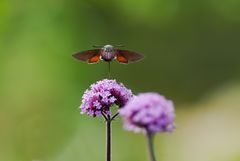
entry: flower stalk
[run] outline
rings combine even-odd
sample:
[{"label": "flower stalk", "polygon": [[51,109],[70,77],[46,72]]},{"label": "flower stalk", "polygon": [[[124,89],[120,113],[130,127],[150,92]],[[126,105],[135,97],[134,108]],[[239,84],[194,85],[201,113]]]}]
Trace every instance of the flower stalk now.
[{"label": "flower stalk", "polygon": [[106,123],[106,161],[111,161],[112,153],[111,142],[112,144],[112,132],[111,128],[112,122],[118,115],[119,113],[114,114],[112,117],[109,115],[107,115],[103,113],[102,114],[105,119]]},{"label": "flower stalk", "polygon": [[111,161],[111,123],[112,121],[111,120],[107,120],[106,123],[106,161]]},{"label": "flower stalk", "polygon": [[153,142],[154,134],[150,133],[151,132],[147,132],[146,135],[148,147],[148,149],[150,161],[156,161],[155,155],[154,152],[154,147]]}]

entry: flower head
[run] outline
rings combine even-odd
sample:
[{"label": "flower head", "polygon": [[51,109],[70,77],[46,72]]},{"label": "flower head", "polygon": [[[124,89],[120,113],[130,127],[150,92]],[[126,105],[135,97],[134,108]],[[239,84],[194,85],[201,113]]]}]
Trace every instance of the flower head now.
[{"label": "flower head", "polygon": [[174,121],[175,116],[174,107],[172,101],[165,99],[165,97],[160,95],[156,93],[142,93],[130,100],[125,107],[120,109],[119,111],[121,116],[122,116],[124,121],[124,125],[127,130],[138,132],[146,132],[150,133],[163,132],[170,132],[175,128]]},{"label": "flower head", "polygon": [[82,114],[86,113],[87,114],[94,117],[97,116],[101,116],[102,113],[109,115],[110,115],[110,107],[115,104],[119,106],[120,107],[124,106],[130,99],[133,95],[131,91],[131,90],[128,89],[121,83],[116,82],[116,80],[112,80],[104,79],[105,80],[101,80],[90,86],[90,89],[86,90],[82,98],[82,103],[80,107],[81,111]]}]

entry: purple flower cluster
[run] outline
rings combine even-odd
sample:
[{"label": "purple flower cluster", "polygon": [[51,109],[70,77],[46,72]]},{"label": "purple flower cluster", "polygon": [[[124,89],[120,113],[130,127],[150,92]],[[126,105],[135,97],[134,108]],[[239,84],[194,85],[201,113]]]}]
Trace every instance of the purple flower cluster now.
[{"label": "purple flower cluster", "polygon": [[138,132],[146,132],[150,133],[163,132],[170,132],[175,128],[174,121],[175,116],[174,107],[172,101],[165,99],[165,97],[160,95],[156,93],[142,93],[130,100],[125,107],[120,109],[119,111],[124,120],[124,125],[127,130]]},{"label": "purple flower cluster", "polygon": [[85,113],[89,115],[94,117],[97,116],[101,116],[102,114],[103,113],[107,115],[111,115],[110,107],[115,104],[119,106],[120,107],[124,106],[132,97],[133,95],[131,91],[132,90],[127,89],[122,83],[117,83],[116,80],[111,80],[105,79],[99,81],[94,84],[91,85],[89,90],[86,90],[82,98],[82,103],[80,107],[81,111],[81,115]]}]

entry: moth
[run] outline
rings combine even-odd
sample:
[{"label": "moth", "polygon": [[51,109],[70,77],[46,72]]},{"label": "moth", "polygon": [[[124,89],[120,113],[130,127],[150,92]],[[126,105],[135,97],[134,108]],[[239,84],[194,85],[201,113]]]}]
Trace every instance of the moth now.
[{"label": "moth", "polygon": [[104,45],[103,47],[95,46],[93,46],[98,48],[90,50],[89,50],[77,52],[78,53],[73,54],[73,57],[79,60],[86,62],[90,64],[96,63],[100,60],[106,61],[107,62],[111,62],[112,60],[116,60],[121,63],[126,64],[130,63],[131,62],[135,62],[140,60],[143,59],[144,56],[141,54],[127,50],[122,50],[117,48],[117,46],[115,47],[112,45]]}]

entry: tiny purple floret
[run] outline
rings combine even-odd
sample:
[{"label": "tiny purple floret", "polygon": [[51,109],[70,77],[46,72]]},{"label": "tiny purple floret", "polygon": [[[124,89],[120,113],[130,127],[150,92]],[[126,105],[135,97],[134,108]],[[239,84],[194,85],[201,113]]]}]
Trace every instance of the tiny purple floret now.
[{"label": "tiny purple floret", "polygon": [[126,129],[131,131],[149,133],[172,132],[175,127],[174,122],[175,116],[175,112],[173,102],[170,100],[168,100],[163,96],[156,93],[142,93],[130,100],[124,107],[119,110],[121,116],[123,117],[125,130]]},{"label": "tiny purple floret", "polygon": [[131,91],[132,90],[127,89],[122,83],[119,83],[115,80],[104,79],[99,81],[95,83],[90,86],[90,89],[86,90],[82,98],[82,103],[80,107],[81,111],[81,114],[86,114],[93,117],[97,116],[101,116],[102,114],[103,113],[110,116],[111,112],[110,107],[115,104],[119,106],[120,108],[124,106],[132,97],[133,95]]}]

